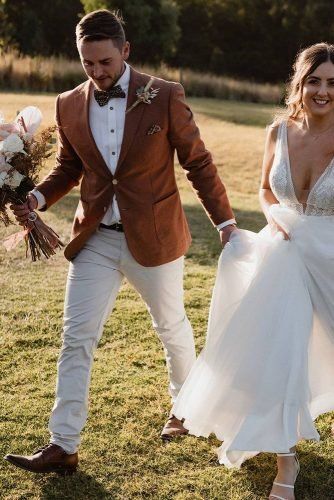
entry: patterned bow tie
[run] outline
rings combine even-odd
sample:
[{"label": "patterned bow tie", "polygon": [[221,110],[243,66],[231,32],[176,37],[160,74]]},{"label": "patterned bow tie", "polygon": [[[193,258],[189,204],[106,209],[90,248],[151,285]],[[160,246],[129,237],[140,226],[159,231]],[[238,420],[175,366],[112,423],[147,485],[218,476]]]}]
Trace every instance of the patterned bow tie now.
[{"label": "patterned bow tie", "polygon": [[94,96],[96,101],[101,107],[107,105],[108,101],[112,98],[125,98],[125,93],[122,89],[120,85],[113,86],[110,90],[106,91],[94,89]]}]

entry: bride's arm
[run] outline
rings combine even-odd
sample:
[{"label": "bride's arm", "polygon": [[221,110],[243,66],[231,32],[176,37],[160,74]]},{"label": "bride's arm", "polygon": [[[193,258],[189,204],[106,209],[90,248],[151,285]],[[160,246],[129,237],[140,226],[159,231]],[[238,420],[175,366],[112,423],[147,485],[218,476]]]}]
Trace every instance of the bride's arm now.
[{"label": "bride's arm", "polygon": [[278,231],[283,233],[284,239],[289,239],[289,235],[276,223],[270,214],[270,206],[279,203],[277,199],[271,190],[269,178],[275,155],[275,150],[278,128],[278,126],[269,126],[266,139],[264,153],[262,168],[262,175],[259,193],[259,198],[262,210],[274,235]]}]

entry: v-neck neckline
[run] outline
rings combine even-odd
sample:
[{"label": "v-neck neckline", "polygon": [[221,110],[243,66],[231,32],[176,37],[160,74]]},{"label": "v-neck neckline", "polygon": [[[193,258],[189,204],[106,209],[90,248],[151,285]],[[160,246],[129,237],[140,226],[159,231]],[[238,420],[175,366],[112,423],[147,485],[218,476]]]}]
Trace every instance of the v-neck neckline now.
[{"label": "v-neck neckline", "polygon": [[[306,211],[310,197],[313,192],[329,169],[331,167],[334,160],[334,154],[329,163],[313,185],[309,192],[307,197],[305,203],[301,203],[298,199],[296,193],[295,187],[292,176],[290,159],[288,141],[288,132],[287,121],[284,122],[285,133],[284,135],[286,151],[286,156],[289,176],[292,189],[292,193],[294,197],[296,202],[303,208],[303,214]],[[305,205],[305,210],[304,208]]]}]

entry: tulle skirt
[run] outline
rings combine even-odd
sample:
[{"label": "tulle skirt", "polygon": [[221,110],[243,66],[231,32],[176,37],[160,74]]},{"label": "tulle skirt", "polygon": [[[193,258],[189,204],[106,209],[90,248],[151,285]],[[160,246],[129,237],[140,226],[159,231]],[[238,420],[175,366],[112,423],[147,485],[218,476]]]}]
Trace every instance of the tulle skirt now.
[{"label": "tulle skirt", "polygon": [[313,421],[320,414],[334,410],[334,217],[320,217],[299,215],[291,210],[275,204],[272,208],[272,216],[291,234],[291,240],[284,241],[280,233],[272,237],[267,226],[259,233],[242,230],[234,234],[220,256],[210,310],[206,344],[190,373],[171,411],[179,418],[185,418],[185,427],[195,436],[207,436],[212,432],[223,442],[218,451],[219,461],[228,467],[239,467],[247,459],[261,452],[285,453],[301,439],[320,439]]}]

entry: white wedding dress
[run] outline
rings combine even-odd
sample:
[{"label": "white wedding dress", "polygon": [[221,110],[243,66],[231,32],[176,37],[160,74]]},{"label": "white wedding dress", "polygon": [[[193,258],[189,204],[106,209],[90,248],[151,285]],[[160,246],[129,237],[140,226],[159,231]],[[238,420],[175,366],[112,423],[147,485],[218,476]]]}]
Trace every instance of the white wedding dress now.
[{"label": "white wedding dress", "polygon": [[229,467],[239,467],[247,459],[261,452],[285,453],[301,439],[320,439],[313,421],[320,414],[334,410],[334,158],[309,193],[305,212],[296,197],[291,176],[287,143],[287,127],[284,121],[279,126],[275,157],[270,176],[271,189],[280,203],[271,207],[271,212],[276,221],[290,233],[291,240],[285,241],[280,233],[272,237],[267,226],[258,234],[244,230],[235,232],[221,254],[210,310],[206,344],[182,388],[172,410],[177,417],[185,419],[185,427],[196,436],[207,436],[213,432],[223,443],[218,450],[219,462]]}]

